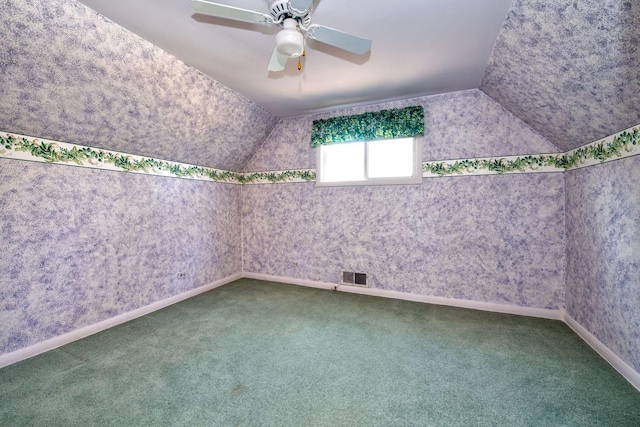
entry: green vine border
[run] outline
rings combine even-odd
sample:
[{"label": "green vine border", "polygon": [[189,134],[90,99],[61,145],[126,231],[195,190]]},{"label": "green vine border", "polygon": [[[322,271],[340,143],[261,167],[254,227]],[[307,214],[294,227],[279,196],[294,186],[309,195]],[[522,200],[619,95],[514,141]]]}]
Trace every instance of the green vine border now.
[{"label": "green vine border", "polygon": [[[21,157],[25,160],[35,160],[53,163],[72,163],[79,166],[98,168],[110,165],[112,170],[140,173],[241,184],[277,183],[290,182],[312,182],[316,180],[316,173],[313,169],[290,170],[271,172],[240,173],[135,156],[104,150],[30,138],[0,133],[0,157],[12,157],[11,152],[30,154],[31,158]],[[469,159],[450,161],[424,162],[422,168],[425,175],[437,176],[516,173],[559,172],[639,154],[636,147],[640,145],[640,128],[636,126],[595,143],[591,143],[565,153],[521,156],[515,157]]]},{"label": "green vine border", "polygon": [[633,128],[624,131],[612,137],[611,141],[607,142],[607,138],[599,142],[588,144],[565,153],[553,154],[533,155],[511,158],[468,159],[449,162],[423,162],[423,173],[440,176],[474,174],[485,172],[498,174],[520,172],[559,172],[612,160],[638,154],[636,148],[640,143],[640,128]]},{"label": "green vine border", "polygon": [[8,158],[7,151],[30,153],[33,158],[50,163],[72,163],[78,166],[98,168],[110,165],[119,170],[127,172],[154,174],[165,176],[169,175],[174,177],[216,181],[221,182],[244,184],[267,182],[315,181],[316,177],[314,170],[292,170],[273,172],[241,173],[183,164],[124,154],[105,150],[74,146],[68,149],[66,143],[48,142],[10,134],[0,135],[0,156]]},{"label": "green vine border", "polygon": [[485,172],[501,174],[512,172],[533,172],[542,171],[541,168],[551,168],[551,172],[556,171],[560,172],[564,171],[562,165],[562,154],[556,155],[548,155],[517,157],[514,159],[503,158],[497,159],[471,159],[459,160],[452,162],[427,162],[423,163],[423,172],[434,175],[440,176],[477,174],[481,172]]},{"label": "green vine border", "polygon": [[606,142],[607,138],[599,142],[586,145],[570,151],[564,154],[563,158],[565,162],[565,169],[569,169],[579,167],[586,163],[590,159],[595,160],[601,163],[616,157],[621,158],[636,154],[636,147],[640,145],[640,127],[625,130],[614,136],[610,142]]},{"label": "green vine border", "polygon": [[269,183],[288,182],[311,182],[316,180],[316,172],[313,170],[284,170],[286,171],[270,172],[241,173],[239,179],[242,184],[249,184],[269,182]]}]

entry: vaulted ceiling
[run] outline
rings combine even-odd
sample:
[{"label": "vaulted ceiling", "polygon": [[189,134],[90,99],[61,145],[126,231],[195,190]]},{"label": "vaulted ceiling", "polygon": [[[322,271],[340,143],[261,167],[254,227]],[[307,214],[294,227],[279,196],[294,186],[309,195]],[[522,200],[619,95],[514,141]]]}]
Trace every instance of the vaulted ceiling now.
[{"label": "vaulted ceiling", "polygon": [[[640,123],[640,2],[608,0],[572,0],[420,1],[402,0],[391,2],[316,0],[313,21],[373,40],[371,52],[361,57],[311,42],[300,73],[291,60],[284,72],[270,73],[265,69],[275,40],[273,30],[195,14],[187,0],[131,0],[124,2],[89,0],[6,0],[0,4],[0,130],[239,171],[282,118],[324,111],[478,88],[560,149],[565,151]],[[218,0],[223,3],[254,10],[267,10],[267,0]]]},{"label": "vaulted ceiling", "polygon": [[[352,1],[326,0],[316,1],[312,21],[372,39],[373,45],[370,54],[361,58],[316,44],[320,51],[310,49],[301,74],[291,60],[285,73],[267,73],[266,66],[274,41],[273,33],[232,21],[207,17],[190,10],[188,0],[130,0],[126,3],[97,0],[80,0],[86,4],[165,49],[169,52],[281,117],[293,116],[355,104],[377,103],[392,99],[408,98],[480,87],[486,93],[564,151],[640,123],[640,2],[614,0],[564,0],[428,1],[397,0],[387,4],[362,0]],[[266,12],[267,0],[215,0],[221,3]]]},{"label": "vaulted ceiling", "polygon": [[[474,0],[430,0],[426,1],[402,0],[375,2],[364,0],[315,0],[310,21],[372,40],[372,48],[367,54],[359,56],[310,40],[306,56],[302,61],[302,71],[297,71],[297,60],[289,60],[284,72],[268,72],[267,67],[275,42],[276,28],[208,16],[197,12],[190,6],[191,0],[129,0],[125,1],[79,0],[117,23],[155,44],[176,57],[259,104],[279,117],[289,117],[330,109],[346,105],[379,103],[384,100],[400,99],[475,88],[479,86],[492,48],[509,9],[511,0],[478,1]],[[269,0],[211,0],[219,3],[263,13],[268,13]]]},{"label": "vaulted ceiling", "polygon": [[591,142],[640,123],[640,2],[613,0],[564,0],[560,1],[532,0],[515,0],[497,39],[481,85],[482,90],[560,148],[566,150]]}]

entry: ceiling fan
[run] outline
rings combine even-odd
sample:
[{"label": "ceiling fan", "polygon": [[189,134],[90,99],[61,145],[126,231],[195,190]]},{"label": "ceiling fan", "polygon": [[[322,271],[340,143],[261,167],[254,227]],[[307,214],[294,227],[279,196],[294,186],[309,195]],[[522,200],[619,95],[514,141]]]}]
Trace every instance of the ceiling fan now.
[{"label": "ceiling fan", "polygon": [[[197,12],[217,17],[283,28],[276,35],[276,43],[267,70],[276,72],[284,70],[287,59],[292,58],[298,58],[304,54],[305,37],[324,43],[355,54],[362,55],[369,51],[371,46],[371,41],[321,25],[311,24],[311,11],[313,4],[313,0],[271,0],[269,4],[269,14],[248,10],[204,0],[192,0],[191,5]],[[297,67],[300,69],[300,62]]]}]

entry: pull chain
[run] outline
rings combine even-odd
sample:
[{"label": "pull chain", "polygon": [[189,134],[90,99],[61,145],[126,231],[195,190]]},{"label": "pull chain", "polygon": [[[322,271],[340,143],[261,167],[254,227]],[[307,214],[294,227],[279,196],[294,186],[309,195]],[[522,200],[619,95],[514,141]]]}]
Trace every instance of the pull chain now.
[{"label": "pull chain", "polygon": [[301,62],[300,58],[303,56],[306,56],[306,54],[305,50],[303,50],[302,54],[299,58],[298,56],[298,63],[297,67],[299,71],[300,70],[302,69]]}]

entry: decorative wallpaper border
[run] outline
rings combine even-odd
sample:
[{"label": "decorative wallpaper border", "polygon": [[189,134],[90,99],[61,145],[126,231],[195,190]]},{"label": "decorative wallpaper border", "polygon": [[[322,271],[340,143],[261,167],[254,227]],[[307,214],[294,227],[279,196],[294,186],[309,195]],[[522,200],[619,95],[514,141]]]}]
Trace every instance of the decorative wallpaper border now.
[{"label": "decorative wallpaper border", "polygon": [[299,170],[291,170],[267,172],[262,172],[244,173],[240,174],[240,182],[243,184],[255,184],[274,183],[297,182],[315,182],[316,178],[316,173],[314,169],[301,169]]},{"label": "decorative wallpaper border", "polygon": [[[305,182],[313,182],[316,178],[315,169],[309,169],[240,173],[162,160],[61,142],[0,132],[0,158],[64,164],[74,166],[161,176],[238,184],[251,184]],[[589,166],[633,156],[640,154],[640,125],[607,137],[600,141],[591,143],[565,153],[518,156],[506,156],[498,158],[480,158],[423,162],[422,166],[424,178],[456,176],[506,174],[515,173],[557,173]]]},{"label": "decorative wallpaper border", "polygon": [[507,156],[499,158],[484,158],[423,162],[422,166],[423,172],[423,176],[428,178],[449,176],[454,175],[485,175],[517,173],[564,172],[565,169],[559,165],[562,154],[545,154],[541,155],[517,156]]},{"label": "decorative wallpaper border", "polygon": [[529,173],[562,172],[620,159],[640,154],[640,127],[633,127],[607,137],[601,141],[590,143],[565,153],[521,156],[506,156],[499,158],[485,158],[423,162],[423,177],[440,177],[454,175],[483,175],[513,173]]},{"label": "decorative wallpaper border", "polygon": [[144,157],[140,156],[43,139],[32,138],[27,136],[10,134],[0,131],[0,157],[22,160],[52,163],[60,163],[68,165],[115,171],[121,171],[171,177],[233,183],[239,184],[238,174],[233,172]]},{"label": "decorative wallpaper border", "polygon": [[640,154],[640,124],[609,136],[600,141],[587,144],[567,152],[563,156],[566,170],[586,167],[606,162],[620,159]]},{"label": "decorative wallpaper border", "polygon": [[240,173],[175,162],[167,161],[62,142],[0,132],[0,158],[62,164],[73,166],[124,172],[128,172],[159,176],[239,184],[277,183],[292,182],[307,182],[316,180],[315,170],[311,169],[248,173]]}]

